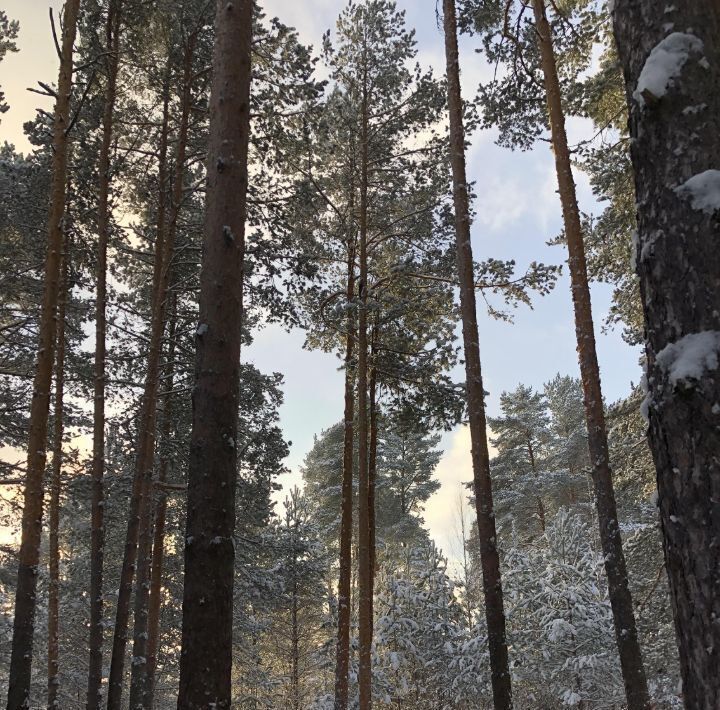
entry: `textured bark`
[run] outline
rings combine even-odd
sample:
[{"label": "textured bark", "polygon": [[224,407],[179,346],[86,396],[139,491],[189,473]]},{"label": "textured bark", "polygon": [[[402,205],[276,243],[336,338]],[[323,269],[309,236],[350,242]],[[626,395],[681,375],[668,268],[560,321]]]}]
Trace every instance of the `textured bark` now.
[{"label": "textured bark", "polygon": [[48,616],[48,646],[47,653],[48,675],[48,692],[47,705],[50,710],[60,707],[57,698],[59,686],[59,525],[64,426],[64,406],[65,328],[66,306],[68,295],[68,261],[69,257],[67,225],[66,230],[61,265],[61,278],[58,297],[56,347],[53,446],[52,468],[50,486],[49,517],[49,551]]},{"label": "textured bark", "polygon": [[215,41],[210,109],[210,138],[208,147],[206,209],[200,289],[200,312],[196,338],[195,386],[193,392],[192,430],[189,460],[182,643],[178,705],[179,710],[198,710],[212,706],[218,710],[230,708],[231,696],[235,504],[237,469],[237,437],[245,230],[248,177],[252,24],[253,4],[250,0],[216,1]]},{"label": "textured bark", "polygon": [[358,578],[359,670],[359,710],[370,710],[372,703],[371,675],[372,611],[369,493],[368,444],[368,332],[367,314],[368,254],[367,249],[368,235],[368,114],[367,75],[363,79],[361,119],[361,171],[359,217],[359,302],[358,353],[358,464],[359,476],[358,499]]},{"label": "textured bark", "polygon": [[[351,601],[352,545],[354,435],[355,383],[355,370],[353,365],[355,338],[355,317],[349,309],[347,323],[345,366],[344,423],[343,467],[341,513],[340,546],[339,557],[340,567],[338,587],[338,620],[335,680],[335,710],[347,710],[348,704],[349,661],[350,645]],[[348,256],[348,270],[346,299],[348,304],[352,303],[355,297],[355,234],[349,237]]]},{"label": "textured bark", "polygon": [[67,0],[63,17],[63,31],[61,57],[53,126],[52,174],[48,226],[48,242],[44,273],[44,287],[39,334],[39,342],[31,408],[22,520],[21,544],[19,554],[7,707],[10,710],[27,707],[29,703],[37,582],[43,511],[43,485],[46,457],[50,396],[56,339],[56,313],[59,290],[61,256],[63,240],[63,217],[65,206],[70,116],[70,101],[72,88],[73,48],[76,34],[80,0]]},{"label": "textured bark", "polygon": [[462,102],[460,86],[455,0],[443,0],[444,27],[448,85],[448,97],[450,128],[450,156],[452,168],[457,252],[469,422],[472,450],[473,480],[480,547],[494,705],[496,710],[512,708],[511,678],[509,671],[502,587],[493,503],[486,421],[476,308],[466,168]]},{"label": "textured bark", "polygon": [[544,0],[535,0],[534,7],[536,30],[544,77],[547,104],[565,232],[568,249],[578,355],[584,398],[584,404],[596,505],[618,650],[629,710],[644,710],[651,705],[637,632],[618,520],[609,456],[606,425],[595,339],[583,235],[568,145],[551,28],[547,19]]},{"label": "textured bark", "polygon": [[[377,372],[375,360],[377,350],[378,328],[377,323],[372,326],[370,349],[371,354],[369,376],[369,434],[368,467],[368,508],[369,530],[370,580],[370,592],[371,604],[374,599],[374,586],[377,562],[376,535],[376,513],[375,509],[376,489],[377,459],[378,430],[377,391]],[[373,625],[374,604],[371,608],[370,621]]]},{"label": "textured bark", "polygon": [[[625,77],[630,114],[631,156],[635,174],[638,217],[637,263],[645,320],[648,379],[649,438],[657,471],[658,500],[681,665],[685,706],[694,710],[714,710],[720,706],[720,549],[720,498],[719,425],[720,375],[715,367],[702,368],[697,377],[672,382],[657,356],[663,349],[689,335],[709,331],[720,332],[720,209],[706,212],[694,208],[690,198],[674,189],[695,175],[720,168],[720,6],[716,0],[689,0],[672,6],[647,0],[616,0],[614,12],[615,34]],[[691,51],[679,75],[662,97],[645,96],[644,106],[632,97],[649,52],[668,34],[668,22],[679,32],[690,33],[702,41],[702,51]]]},{"label": "textured bark", "polygon": [[[147,695],[146,706],[153,709],[156,678],[157,658],[160,645],[160,619],[162,607],[162,586],[164,559],[165,526],[167,507],[167,494],[160,486],[156,492],[154,520],[149,604],[148,609],[147,676]],[[176,296],[172,294],[169,312],[166,390],[161,430],[161,445],[166,448],[161,452],[158,479],[160,485],[166,483],[171,463],[171,458],[167,449],[171,437],[173,414],[174,363],[175,355],[176,320]]]},{"label": "textured bark", "polygon": [[[153,414],[153,424],[147,428],[147,453],[140,510],[140,523],[138,543],[137,578],[135,588],[133,645],[130,693],[130,709],[148,708],[148,612],[150,593],[153,531],[153,490],[152,477],[155,443],[155,414]],[[163,333],[165,326],[172,257],[177,229],[177,221],[184,188],[186,150],[188,137],[191,96],[193,60],[196,34],[192,33],[188,38],[184,54],[180,126],[173,179],[171,214],[167,234],[163,241],[162,271],[157,297],[156,308],[160,314],[158,348],[151,351],[153,372],[159,373]],[[154,412],[156,408],[158,383],[154,389]]]},{"label": "textured bark", "polygon": [[99,172],[97,215],[98,237],[96,259],[95,334],[93,410],[93,447],[91,477],[90,601],[89,662],[86,710],[99,710],[102,704],[103,591],[104,531],[104,495],[103,484],[105,463],[106,339],[107,275],[107,254],[110,235],[110,217],[109,194],[111,182],[111,167],[110,163],[119,61],[119,47],[121,16],[121,0],[114,0],[109,4],[106,28],[106,47],[108,54],[106,59],[107,83],[105,91],[102,125],[102,137],[98,165]]},{"label": "textured bark", "polygon": [[[140,409],[135,463],[122,568],[117,603],[108,689],[108,710],[121,710],[125,656],[130,607],[141,526],[151,504],[150,498],[157,404],[157,397],[163,333],[165,325],[165,307],[171,255],[174,247],[174,225],[178,210],[174,210],[168,225],[166,186],[168,127],[167,103],[165,103],[159,158],[159,196],[153,272],[150,338],[144,386]],[[187,118],[181,117],[175,166],[183,164],[187,137]],[[166,102],[169,89],[165,87]]]}]

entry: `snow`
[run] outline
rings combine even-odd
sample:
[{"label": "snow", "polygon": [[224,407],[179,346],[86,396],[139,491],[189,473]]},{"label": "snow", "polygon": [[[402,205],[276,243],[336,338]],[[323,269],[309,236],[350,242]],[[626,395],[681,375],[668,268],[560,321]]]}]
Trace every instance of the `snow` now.
[{"label": "snow", "polygon": [[208,325],[204,323],[200,323],[202,324],[199,324],[196,330],[196,334],[199,338],[200,337],[204,336],[208,331]]},{"label": "snow", "polygon": [[687,335],[674,343],[669,344],[658,353],[656,359],[657,364],[667,372],[670,381],[674,386],[681,382],[687,383],[692,380],[700,380],[706,372],[718,369],[718,351],[720,351],[720,331],[705,331]]},{"label": "snow", "polygon": [[679,32],[674,32],[658,43],[650,53],[641,72],[636,89],[632,95],[640,105],[644,106],[647,98],[659,99],[665,95],[668,89],[679,75],[690,57],[691,53],[703,53],[703,42],[695,35]]},{"label": "snow", "polygon": [[703,172],[692,177],[681,185],[675,188],[675,192],[682,197],[690,198],[693,209],[705,212],[711,214],[720,210],[720,170],[714,170],[710,169]]}]

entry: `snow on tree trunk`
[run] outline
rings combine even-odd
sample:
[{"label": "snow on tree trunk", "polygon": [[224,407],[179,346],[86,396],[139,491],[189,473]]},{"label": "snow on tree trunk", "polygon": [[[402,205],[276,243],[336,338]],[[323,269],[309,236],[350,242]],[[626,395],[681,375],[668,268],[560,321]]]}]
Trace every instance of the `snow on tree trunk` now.
[{"label": "snow on tree trunk", "polygon": [[207,163],[206,208],[200,288],[199,324],[196,333],[195,386],[193,392],[192,430],[189,457],[182,642],[178,710],[229,709],[231,702],[235,505],[237,469],[237,441],[245,227],[247,208],[248,161],[253,3],[248,0],[216,1],[215,40],[210,108],[210,133]]},{"label": "snow on tree trunk", "polygon": [[443,0],[445,45],[448,83],[448,101],[450,125],[450,158],[452,167],[458,265],[468,408],[472,450],[473,478],[480,546],[494,704],[497,710],[512,708],[511,679],[509,669],[502,587],[493,503],[483,386],[479,345],[470,227],[469,204],[465,159],[465,144],[457,35],[457,24],[454,0]]},{"label": "snow on tree trunk", "polygon": [[616,39],[624,73],[630,113],[631,154],[635,175],[638,228],[636,268],[640,278],[645,324],[648,392],[644,407],[649,419],[649,438],[657,471],[658,499],[681,664],[684,700],[688,709],[709,710],[720,707],[720,596],[718,586],[720,519],[720,428],[720,377],[717,369],[720,346],[720,258],[717,244],[720,233],[720,6],[716,0],[694,0],[674,4],[640,0],[616,0],[613,14]]}]

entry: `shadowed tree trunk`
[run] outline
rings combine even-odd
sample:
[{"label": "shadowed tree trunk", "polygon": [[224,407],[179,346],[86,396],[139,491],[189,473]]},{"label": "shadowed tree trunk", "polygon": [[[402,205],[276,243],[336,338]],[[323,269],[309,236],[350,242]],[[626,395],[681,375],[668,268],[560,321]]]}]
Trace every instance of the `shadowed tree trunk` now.
[{"label": "shadowed tree trunk", "polygon": [[80,0],[67,0],[63,16],[63,33],[59,76],[53,122],[51,194],[49,211],[47,252],[44,271],[44,289],[41,313],[38,350],[31,408],[22,520],[22,528],[15,601],[7,709],[12,710],[26,707],[29,701],[38,568],[42,526],[43,504],[43,485],[46,457],[50,395],[55,352],[56,332],[56,314],[59,289],[61,256],[63,241],[63,217],[65,206],[73,63],[73,46],[75,41]]},{"label": "shadowed tree trunk", "polygon": [[637,632],[619,526],[609,457],[606,426],[595,340],[583,236],[569,151],[551,28],[547,19],[544,0],[533,0],[536,32],[541,58],[560,198],[569,257],[568,261],[572,288],[578,355],[583,389],[588,438],[599,527],[619,655],[629,710],[644,710],[651,706]]},{"label": "shadowed tree trunk", "polygon": [[353,366],[356,321],[351,307],[355,297],[355,242],[352,191],[351,198],[350,221],[353,231],[348,237],[348,269],[346,299],[348,307],[345,361],[343,472],[342,485],[340,543],[340,567],[338,587],[338,621],[335,680],[335,710],[347,710],[348,704],[349,657],[350,649],[352,545],[354,434],[355,385],[356,370]]},{"label": "shadowed tree trunk", "polygon": [[[66,223],[63,251],[61,263],[61,278],[58,297],[57,318],[54,410],[53,451],[49,508],[49,543],[48,624],[48,648],[47,653],[48,675],[48,695],[47,704],[49,709],[58,708],[59,667],[59,529],[61,484],[64,426],[64,406],[65,328],[66,308],[69,284],[69,244],[68,227]],[[68,218],[67,210],[64,218]]]},{"label": "shadowed tree trunk", "polygon": [[121,0],[110,0],[106,25],[106,69],[107,73],[102,124],[102,137],[98,165],[99,181],[97,213],[98,237],[96,263],[95,338],[93,409],[93,448],[91,478],[90,601],[89,661],[86,710],[99,710],[102,703],[103,591],[104,531],[104,495],[103,484],[105,463],[106,339],[107,277],[107,255],[110,236],[110,217],[109,194],[111,182],[111,167],[110,163],[119,61],[119,46],[121,19]]},{"label": "shadowed tree trunk", "polygon": [[[370,562],[370,574],[371,604],[374,598],[374,586],[377,562],[376,535],[376,513],[375,509],[376,489],[377,459],[378,429],[377,394],[377,372],[375,359],[377,351],[378,327],[376,322],[371,329],[369,385],[369,440],[368,463],[368,503]],[[371,625],[373,622],[373,611],[370,616]]]},{"label": "shadowed tree trunk", "polygon": [[[147,479],[151,476],[153,452],[158,381],[164,324],[164,301],[163,284],[167,283],[165,276],[165,263],[173,247],[168,237],[174,232],[167,227],[167,155],[169,124],[169,70],[168,66],[164,91],[163,121],[161,132],[159,154],[158,209],[151,294],[152,303],[151,308],[150,341],[144,387],[140,408],[136,454],[123,560],[118,594],[108,687],[107,710],[117,710],[121,708],[128,623],[141,519],[144,511],[142,502],[147,499]],[[182,141],[178,139],[178,154],[182,148]]]},{"label": "shadowed tree trunk", "polygon": [[457,251],[469,421],[472,451],[473,479],[480,547],[494,705],[497,710],[509,710],[512,706],[511,679],[509,670],[501,578],[493,504],[485,410],[476,309],[474,275],[470,230],[469,201],[466,172],[462,98],[460,87],[455,0],[443,0],[444,25],[448,88],[448,102],[450,126],[450,157],[452,167]]},{"label": "shadowed tree trunk", "polygon": [[[658,498],[668,576],[678,641],[685,706],[694,710],[713,710],[720,707],[720,502],[720,372],[716,366],[720,340],[720,94],[720,6],[716,0],[692,0],[674,4],[635,0],[616,0],[613,16],[616,40],[624,72],[630,113],[631,156],[635,174],[638,221],[637,264],[645,319],[648,395],[649,438],[657,471]],[[674,77],[651,88],[641,78],[644,66],[652,71],[651,51],[660,44],[681,60]]]},{"label": "shadowed tree trunk", "polygon": [[207,168],[208,172],[200,293],[199,323],[196,332],[196,353],[191,442],[189,459],[182,642],[178,710],[230,709],[231,697],[235,504],[237,469],[237,437],[246,207],[247,195],[253,2],[249,0],[217,0]]},{"label": "shadowed tree trunk", "polygon": [[165,526],[167,506],[167,494],[161,487],[166,483],[168,471],[171,465],[171,457],[168,450],[172,430],[175,344],[176,330],[176,297],[173,293],[171,297],[168,336],[167,369],[166,390],[161,431],[161,446],[166,448],[161,451],[158,478],[159,487],[156,492],[150,586],[150,596],[148,606],[147,680],[147,707],[153,708],[156,678],[157,660],[160,644],[160,618],[162,606],[162,586],[164,559]]}]

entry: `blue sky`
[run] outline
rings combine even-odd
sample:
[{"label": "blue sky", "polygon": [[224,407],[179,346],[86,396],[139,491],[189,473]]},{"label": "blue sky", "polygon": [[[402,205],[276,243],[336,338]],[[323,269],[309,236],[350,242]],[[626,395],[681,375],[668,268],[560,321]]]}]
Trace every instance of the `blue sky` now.
[{"label": "blue sky", "polygon": [[[492,132],[475,133],[468,156],[468,176],[477,184],[476,218],[473,228],[473,246],[476,257],[515,258],[520,268],[535,260],[550,263],[564,263],[565,248],[545,246],[561,229],[561,216],[551,151],[544,142],[531,152],[513,153],[494,145]],[[496,414],[500,392],[515,388],[519,382],[539,387],[558,372],[578,376],[578,372],[569,284],[564,276],[551,295],[534,300],[534,309],[519,308],[513,324],[494,321],[479,307],[481,353],[490,414]],[[288,486],[299,482],[298,470],[317,433],[339,420],[342,414],[342,377],[335,356],[302,350],[303,333],[287,333],[274,326],[261,331],[244,355],[264,371],[281,371],[285,377],[285,402],[281,412],[284,431],[293,444],[288,464],[293,472],[282,481]],[[54,81],[58,70],[49,29],[47,6],[59,7],[59,0],[6,0],[4,6],[9,16],[21,20],[20,54],[8,56],[0,66],[0,81],[12,107],[0,124],[0,139],[14,142],[19,149],[28,149],[20,129],[38,105],[48,107],[42,98],[25,90],[37,80]],[[445,551],[452,555],[457,515],[454,511],[461,482],[471,479],[468,432],[461,429],[443,436],[444,457],[437,471],[443,487],[430,501],[425,515],[432,534]],[[624,344],[618,332],[599,333],[610,303],[610,287],[593,285],[593,305],[598,327],[598,351],[606,400],[614,400],[628,393],[631,381],[639,381],[638,350]],[[345,4],[344,0],[307,0],[291,3],[286,0],[265,0],[262,4],[267,13],[297,27],[304,42],[318,47],[323,31],[334,26],[335,18]],[[397,5],[407,12],[407,24],[417,30],[419,61],[442,74],[444,66],[443,38],[436,24],[436,0],[400,0]],[[478,82],[489,77],[490,69],[475,51],[473,40],[461,39],[461,61],[464,96],[473,96]],[[597,209],[584,175],[575,175],[582,210]],[[581,121],[569,121],[571,143],[589,135],[589,127]]]}]

